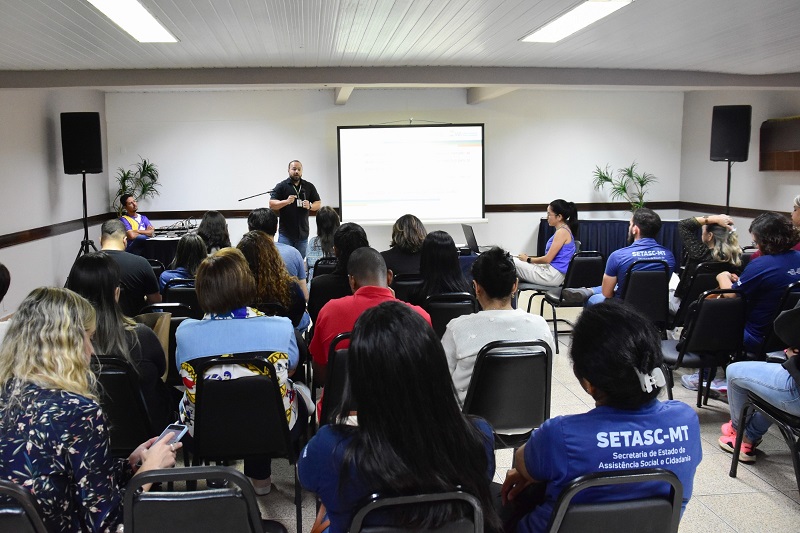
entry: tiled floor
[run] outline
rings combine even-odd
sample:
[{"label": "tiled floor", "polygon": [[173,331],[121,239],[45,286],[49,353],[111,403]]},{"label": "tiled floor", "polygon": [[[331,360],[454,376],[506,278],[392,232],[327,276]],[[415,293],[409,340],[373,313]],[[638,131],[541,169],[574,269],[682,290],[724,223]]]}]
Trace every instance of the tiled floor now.
[{"label": "tiled floor", "polygon": [[[729,419],[727,403],[711,398],[707,406],[697,410],[700,420],[703,443],[703,459],[696,473],[693,496],[684,514],[680,529],[681,533],[742,532],[767,532],[775,533],[800,531],[800,501],[789,452],[784,440],[775,428],[771,429],[758,449],[757,462],[753,466],[740,464],[737,479],[728,476],[731,456],[718,448],[719,426]],[[562,336],[560,354],[554,356],[551,416],[585,412],[593,407],[593,402],[576,381],[571,369],[568,354],[569,336]],[[273,492],[259,499],[264,518],[277,518],[291,531],[295,531],[292,472],[286,461],[275,460],[273,464]],[[315,516],[314,495],[303,492],[303,531],[309,531]],[[511,462],[511,451],[497,451],[497,470],[494,480],[501,482]],[[675,398],[694,406],[697,393],[684,389],[680,384],[680,373],[676,373]],[[559,316],[575,317],[574,310],[559,311]]]}]

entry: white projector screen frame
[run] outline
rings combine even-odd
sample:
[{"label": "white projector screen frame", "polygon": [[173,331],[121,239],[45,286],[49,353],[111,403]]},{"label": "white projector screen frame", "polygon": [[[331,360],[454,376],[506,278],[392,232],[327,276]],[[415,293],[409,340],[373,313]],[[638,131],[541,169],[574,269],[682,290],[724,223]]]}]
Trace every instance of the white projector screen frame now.
[{"label": "white projector screen frame", "polygon": [[483,222],[485,213],[484,124],[437,124],[433,125],[338,126],[337,133],[339,176],[339,196],[342,220],[374,225],[393,224],[397,218],[409,212],[427,223]]}]

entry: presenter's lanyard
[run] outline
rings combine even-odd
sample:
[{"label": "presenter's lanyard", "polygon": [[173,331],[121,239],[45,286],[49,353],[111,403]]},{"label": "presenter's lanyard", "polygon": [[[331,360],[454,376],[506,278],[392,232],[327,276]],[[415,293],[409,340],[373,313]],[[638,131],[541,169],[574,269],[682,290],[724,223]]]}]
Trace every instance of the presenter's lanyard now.
[{"label": "presenter's lanyard", "polygon": [[302,185],[299,186],[301,187],[295,187],[293,183],[292,186],[296,193],[296,196],[301,199],[302,199],[301,194],[302,189]]}]

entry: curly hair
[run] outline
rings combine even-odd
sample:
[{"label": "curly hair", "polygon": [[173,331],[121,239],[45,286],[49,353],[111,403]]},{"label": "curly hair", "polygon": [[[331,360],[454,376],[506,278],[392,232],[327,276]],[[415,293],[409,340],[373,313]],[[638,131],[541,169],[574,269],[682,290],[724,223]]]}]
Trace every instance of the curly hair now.
[{"label": "curly hair", "polygon": [[284,262],[271,238],[265,233],[261,231],[250,231],[243,236],[237,246],[244,256],[254,277],[256,286],[256,303],[278,302],[288,308],[291,300],[292,285],[298,283],[298,279],[290,275],[287,270]]},{"label": "curly hair", "polygon": [[88,301],[69,289],[49,287],[42,287],[33,290],[22,302],[12,319],[0,349],[0,384],[13,383],[7,405],[20,400],[21,387],[25,383],[32,383],[41,387],[61,390],[80,395],[98,401],[95,389],[96,380],[90,369],[89,360],[85,352],[84,335],[95,328],[95,310]]},{"label": "curly hair", "polygon": [[800,234],[797,228],[794,227],[791,220],[788,215],[772,212],[766,212],[755,218],[751,224],[749,230],[753,236],[754,241],[764,255],[774,255],[786,252],[794,246],[800,239]]}]

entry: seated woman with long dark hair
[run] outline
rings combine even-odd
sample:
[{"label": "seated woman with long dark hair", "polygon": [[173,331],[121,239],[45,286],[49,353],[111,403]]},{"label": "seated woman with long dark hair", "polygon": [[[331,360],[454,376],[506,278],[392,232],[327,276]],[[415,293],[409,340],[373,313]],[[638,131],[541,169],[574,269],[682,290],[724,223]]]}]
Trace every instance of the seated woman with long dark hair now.
[{"label": "seated woman with long dark hair", "polygon": [[95,352],[101,355],[114,355],[123,357],[130,362],[138,374],[141,388],[153,424],[157,427],[162,427],[176,420],[179,395],[176,390],[166,385],[161,379],[166,369],[166,357],[158,338],[151,328],[143,324],[138,324],[123,314],[118,302],[120,290],[120,271],[116,262],[103,252],[92,252],[77,259],[70,272],[67,287],[87,299],[95,309],[97,326],[93,342]]},{"label": "seated woman with long dark hair", "polygon": [[168,270],[161,273],[159,280],[160,290],[163,294],[166,285],[170,280],[178,278],[187,279],[193,279],[200,264],[207,255],[206,245],[202,237],[196,233],[187,233],[181,237],[178,243],[175,257]]},{"label": "seated woman with long dark hair", "polygon": [[314,275],[314,269],[316,261],[324,257],[335,257],[333,239],[336,231],[340,225],[340,220],[336,211],[331,206],[323,206],[316,214],[315,219],[317,230],[317,235],[309,240],[306,261],[307,281],[310,283]]},{"label": "seated woman with long dark hair", "polygon": [[38,503],[47,529],[54,532],[99,531],[114,531],[122,521],[122,490],[132,473],[174,466],[175,452],[182,444],[167,445],[167,438],[158,442],[153,438],[139,446],[125,462],[114,459],[110,453],[108,425],[99,406],[95,382],[89,363],[92,352],[91,337],[95,329],[95,311],[86,300],[68,289],[42,287],[32,291],[19,306],[0,349],[0,478],[12,481],[30,491]]},{"label": "seated woman with long dark hair", "polygon": [[[481,501],[487,526],[496,526],[489,486],[495,468],[492,429],[484,420],[465,418],[456,400],[441,344],[429,324],[408,305],[394,300],[366,310],[354,325],[347,358],[347,369],[352,397],[358,406],[358,426],[344,424],[349,413],[339,413],[340,423],[323,426],[306,446],[299,461],[299,475],[303,487],[317,494],[327,510],[331,533],[347,531],[353,516],[366,497],[375,492],[387,495],[395,495],[450,491],[460,486]],[[453,508],[413,506],[405,517],[406,524],[415,528],[434,529],[452,517]]]},{"label": "seated woman with long dark hair", "polygon": [[457,292],[470,292],[470,287],[461,269],[458,251],[452,238],[446,231],[435,231],[428,234],[423,241],[420,259],[420,274],[423,279],[422,285],[410,295],[409,302],[418,305],[422,305],[427,297],[434,294]]},{"label": "seated woman with long dark hair", "polygon": [[[658,401],[658,396],[666,382],[661,370],[662,358],[660,336],[650,322],[620,302],[609,301],[583,310],[574,328],[570,353],[574,373],[584,390],[593,397],[596,407],[589,412],[551,418],[534,431],[527,443],[515,452],[515,469],[509,470],[502,488],[506,530],[511,530],[515,521],[522,517],[515,529],[520,533],[545,531],[555,504],[562,490],[575,478],[593,472],[657,466],[675,472],[683,487],[683,508],[692,496],[694,474],[702,456],[698,416],[691,407],[680,401]],[[581,502],[629,500],[668,493],[668,484],[641,484],[620,490],[616,487],[595,488],[590,499],[588,495]]]},{"label": "seated woman with long dark hair", "polygon": [[294,327],[300,329],[306,329],[310,321],[306,312],[306,303],[304,294],[297,278],[290,275],[272,239],[265,233],[261,231],[250,231],[243,236],[237,246],[247,261],[255,280],[256,291],[252,305],[276,302],[285,307]]},{"label": "seated woman with long dark hair", "polygon": [[202,238],[206,245],[207,253],[211,254],[223,248],[231,246],[227,222],[224,216],[216,210],[208,210],[203,216],[197,228],[197,234]]},{"label": "seated woman with long dark hair", "polygon": [[561,199],[556,199],[549,204],[547,210],[547,221],[549,226],[555,228],[555,232],[547,242],[545,248],[545,255],[537,257],[521,254],[515,259],[515,263],[518,275],[521,280],[539,285],[556,287],[562,284],[570,262],[576,251],[574,236],[578,231],[578,213],[575,204]]},{"label": "seated woman with long dark hair", "polygon": [[[268,351],[277,376],[290,429],[295,438],[305,429],[308,417],[306,405],[299,398],[290,379],[298,363],[299,355],[295,333],[290,320],[284,317],[267,316],[249,306],[255,298],[255,281],[242,252],[235,248],[224,248],[202,261],[197,273],[196,287],[199,304],[207,312],[203,320],[185,319],[176,331],[176,363],[186,389],[179,408],[181,419],[193,434],[197,374],[192,362],[201,358],[238,353]],[[258,495],[268,494],[271,487],[271,466],[269,458],[251,457],[244,461],[244,473],[250,478]],[[234,379],[255,375],[256,371],[243,365],[225,364],[206,370],[205,379]]]}]

